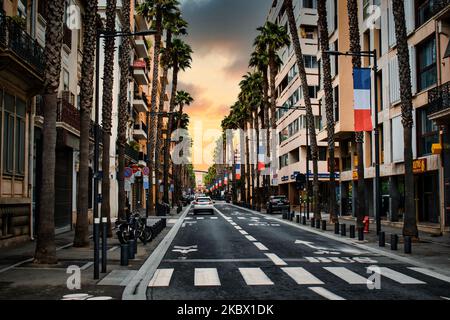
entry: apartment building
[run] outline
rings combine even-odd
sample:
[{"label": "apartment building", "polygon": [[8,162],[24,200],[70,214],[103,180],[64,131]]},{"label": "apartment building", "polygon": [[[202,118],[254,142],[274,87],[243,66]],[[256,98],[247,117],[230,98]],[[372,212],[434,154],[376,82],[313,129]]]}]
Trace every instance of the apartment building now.
[{"label": "apartment building", "polygon": [[[278,192],[287,196],[292,204],[298,205],[300,200],[300,194],[295,187],[296,174],[307,174],[307,161],[309,161],[309,180],[313,179],[313,168],[311,158],[308,154],[307,128],[306,113],[302,87],[293,45],[279,52],[283,65],[276,79],[277,95],[277,125],[278,129],[277,154],[277,171]],[[298,0],[294,3],[294,13],[297,19],[298,29],[307,74],[308,88],[312,101],[315,120],[315,126],[318,133],[322,126],[318,98],[319,84],[319,69],[317,59],[318,42],[317,13],[317,0]],[[319,177],[322,195],[326,195],[328,190],[325,182],[330,179],[327,163],[327,142],[319,142]],[[283,1],[274,1],[270,10],[268,20],[288,27],[287,16],[283,10]]]},{"label": "apartment building", "polygon": [[[416,213],[420,230],[428,229],[438,233],[447,230],[449,225],[448,200],[448,190],[444,192],[445,178],[445,168],[448,156],[448,144],[445,150],[445,142],[448,137],[445,125],[445,103],[448,109],[448,89],[449,59],[446,55],[449,39],[449,5],[438,1],[423,1],[405,0],[405,10],[410,58],[414,110],[413,147],[415,182]],[[376,74],[372,73],[372,93],[377,85],[378,89],[378,105],[375,107],[375,96],[372,94],[372,113],[377,110],[379,122],[373,125],[378,127],[380,134],[382,219],[394,223],[401,224],[404,211],[404,190],[403,127],[401,121],[401,115],[398,62],[394,21],[392,11],[392,0],[360,0],[359,5],[359,15],[362,50],[377,50],[378,70]],[[351,56],[332,57],[336,118],[336,136],[340,149],[340,211],[342,215],[353,214],[353,205],[355,185],[357,178],[356,166],[359,160],[356,155],[356,147],[353,141],[354,122],[353,113],[353,86]],[[329,38],[331,50],[344,52],[349,50],[349,40],[347,6],[346,1],[332,1],[327,1],[329,24]],[[374,201],[375,147],[373,132],[366,132],[364,146],[365,183],[367,215],[373,216]],[[380,14],[375,24],[370,23],[375,20],[368,9],[372,5],[376,5]],[[363,58],[363,67],[371,67],[374,63],[369,58]],[[326,131],[322,130],[318,136],[321,141],[326,141]],[[319,98],[323,99],[323,92],[319,91]]]}]

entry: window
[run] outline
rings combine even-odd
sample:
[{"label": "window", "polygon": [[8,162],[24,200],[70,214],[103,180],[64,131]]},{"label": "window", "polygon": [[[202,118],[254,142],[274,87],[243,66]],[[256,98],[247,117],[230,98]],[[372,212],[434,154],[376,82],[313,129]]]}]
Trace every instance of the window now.
[{"label": "window", "polygon": [[[306,128],[307,130],[307,119],[306,115],[301,115],[299,118],[299,129],[305,130]],[[314,116],[314,122],[316,130],[321,130],[322,126],[321,121],[321,116]]]},{"label": "window", "polygon": [[301,37],[304,39],[316,39],[316,28],[308,26],[306,26],[301,28]]},{"label": "window", "polygon": [[69,72],[65,69],[63,69],[63,91],[69,91],[69,81],[70,77]]},{"label": "window", "polygon": [[309,94],[310,98],[315,98],[316,100],[318,92],[319,91],[319,87],[317,86],[310,86],[308,87],[309,91]]},{"label": "window", "polygon": [[418,86],[418,90],[421,91],[434,85],[437,81],[436,51],[436,45],[434,36],[433,36],[417,46],[417,72]]},{"label": "window", "polygon": [[47,17],[47,0],[39,0],[38,3],[38,12],[45,20]]},{"label": "window", "polygon": [[280,161],[279,165],[280,169],[289,165],[288,156],[288,154],[284,155],[279,158],[279,163]]},{"label": "window", "polygon": [[371,0],[363,0],[363,20],[366,20],[371,14],[371,10],[370,12],[369,8],[371,5]]},{"label": "window", "polygon": [[295,121],[291,123],[288,127],[289,137],[291,137],[296,134],[298,133],[299,129],[299,122],[297,118]]},{"label": "window", "polygon": [[439,5],[440,5],[438,0],[428,0],[422,1],[424,0],[418,1],[416,0],[416,27],[418,27],[425,23],[436,14],[439,9]]},{"label": "window", "polygon": [[303,8],[317,9],[317,0],[303,0]]},{"label": "window", "polygon": [[280,144],[285,141],[289,138],[289,135],[288,128],[286,128],[282,130],[279,134],[279,142]]},{"label": "window", "polygon": [[422,109],[417,110],[417,121],[418,151],[418,157],[428,155],[432,153],[431,149],[433,144],[439,143],[439,130],[435,123],[427,118],[429,113],[428,109]]},{"label": "window", "polygon": [[318,65],[316,56],[309,55],[305,55],[303,56],[304,60],[305,68],[318,68]]},{"label": "window", "polygon": [[12,95],[6,93],[3,95],[3,101],[0,101],[0,112],[1,116],[4,120],[4,134],[2,143],[0,144],[3,148],[3,172],[7,175],[24,175],[25,171],[25,132],[26,102]]},{"label": "window", "polygon": [[[318,147],[318,161],[327,161],[327,147]],[[312,159],[312,151],[310,146],[308,146],[308,160],[311,161]]]},{"label": "window", "polygon": [[334,109],[335,120],[336,122],[339,121],[339,86],[336,86],[333,90]]}]

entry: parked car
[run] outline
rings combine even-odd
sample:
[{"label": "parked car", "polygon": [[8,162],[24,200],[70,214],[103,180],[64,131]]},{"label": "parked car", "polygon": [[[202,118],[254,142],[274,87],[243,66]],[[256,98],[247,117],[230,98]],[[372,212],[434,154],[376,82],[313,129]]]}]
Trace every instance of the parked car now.
[{"label": "parked car", "polygon": [[290,211],[290,204],[286,196],[282,195],[278,195],[280,196],[271,196],[268,203],[267,204],[267,214],[271,214],[275,212],[282,212],[285,210]]},{"label": "parked car", "polygon": [[212,214],[214,214],[214,201],[209,197],[199,197],[193,202],[193,206],[194,214],[196,214],[200,212],[209,212]]}]

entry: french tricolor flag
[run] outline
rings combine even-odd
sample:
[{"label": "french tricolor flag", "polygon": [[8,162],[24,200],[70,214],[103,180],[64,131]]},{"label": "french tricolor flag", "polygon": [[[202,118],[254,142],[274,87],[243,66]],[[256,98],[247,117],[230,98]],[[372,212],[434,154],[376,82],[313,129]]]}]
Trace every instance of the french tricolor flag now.
[{"label": "french tricolor flag", "polygon": [[371,68],[355,68],[353,73],[354,83],[354,114],[355,132],[373,131],[371,112]]},{"label": "french tricolor flag", "polygon": [[240,180],[241,178],[241,166],[240,164],[236,164],[236,180]]},{"label": "french tricolor flag", "polygon": [[265,170],[265,147],[262,145],[261,144],[258,148],[258,160],[257,167],[258,171],[262,171]]}]

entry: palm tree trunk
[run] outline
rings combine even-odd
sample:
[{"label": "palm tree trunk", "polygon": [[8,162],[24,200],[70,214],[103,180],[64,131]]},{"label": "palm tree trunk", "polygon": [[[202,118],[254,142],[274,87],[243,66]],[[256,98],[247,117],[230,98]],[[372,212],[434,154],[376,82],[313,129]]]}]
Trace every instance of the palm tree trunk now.
[{"label": "palm tree trunk", "polygon": [[240,186],[241,194],[241,202],[246,203],[246,198],[245,185],[246,181],[245,179],[246,175],[246,171],[245,160],[244,161],[245,155],[245,150],[243,146],[244,146],[245,142],[245,132],[244,134],[245,129],[245,125],[242,124],[241,128],[242,130],[240,133],[240,145],[241,155],[240,153],[241,173]]},{"label": "palm tree trunk", "polygon": [[[118,163],[119,167],[118,174],[118,187],[119,191],[118,196],[118,216],[125,220],[126,218],[125,208],[126,204],[125,179],[124,175],[125,163],[125,155],[126,133],[128,117],[127,106],[128,108],[128,99],[127,95],[128,91],[129,63],[130,59],[130,40],[127,36],[122,39],[122,44],[120,48],[120,64],[121,76],[120,80],[119,103],[118,135]],[[123,32],[130,32],[130,0],[124,0],[123,3],[122,13],[125,24],[123,27]]]},{"label": "palm tree trunk", "polygon": [[56,129],[57,107],[57,92],[59,85],[61,70],[61,52],[63,33],[64,0],[47,1],[47,10],[48,14],[46,40],[45,47],[45,57],[46,61],[44,73],[44,83],[45,85],[43,98],[44,102],[43,111],[44,115],[43,136],[42,171],[48,173],[43,175],[40,196],[40,208],[37,232],[37,239],[34,262],[40,264],[55,264],[57,261],[55,239],[55,223],[54,219],[55,207],[55,174],[56,152],[55,154],[57,133]]},{"label": "palm tree trunk", "polygon": [[[261,211],[261,198],[259,190],[260,186],[260,174],[258,169],[255,170],[256,174],[256,187],[255,191],[256,203],[257,211]],[[257,156],[258,156],[259,150],[259,140],[260,136],[259,123],[259,119],[258,110],[256,110],[256,113],[254,118],[255,124],[254,124],[256,131],[256,141],[257,149],[256,147],[257,152]],[[259,159],[255,160],[258,161],[258,160]],[[259,165],[255,166],[258,167],[258,166]]]},{"label": "palm tree trunk", "polygon": [[395,30],[397,41],[397,51],[399,66],[400,88],[402,107],[402,121],[404,129],[404,151],[405,173],[405,208],[403,234],[405,236],[419,237],[415,208],[414,195],[413,157],[412,148],[412,136],[413,118],[412,113],[413,107],[412,102],[411,79],[411,72],[409,62],[409,52],[408,48],[404,5],[403,1],[393,0],[393,11],[395,26]]},{"label": "palm tree trunk", "polygon": [[[175,101],[178,84],[178,74],[179,70],[177,61],[174,61],[174,64],[172,80],[172,88],[171,97],[169,105],[169,116],[168,127],[165,144],[164,157],[165,166],[164,179],[164,196],[165,202],[169,203],[169,183],[168,179],[170,167],[170,153],[171,139],[171,135],[173,131],[174,121],[173,113],[175,108]],[[172,174],[174,177],[174,173],[172,170]]]},{"label": "palm tree trunk", "polygon": [[[155,25],[156,29],[154,49],[153,66],[152,88],[151,95],[151,110],[147,114],[148,138],[148,148],[147,152],[148,156],[148,161],[147,161],[150,174],[150,180],[148,192],[148,200],[147,207],[150,213],[154,215],[153,187],[153,177],[155,148],[155,117],[157,100],[159,77],[159,61],[162,33],[162,14],[160,5],[157,5]],[[151,116],[150,113],[154,113]]]},{"label": "palm tree trunk", "polygon": [[[269,101],[269,97],[268,93],[269,87],[268,72],[265,68],[263,71],[263,85],[264,107],[264,122],[263,131],[266,138],[266,154],[269,159],[270,157],[270,148],[269,150],[270,142],[270,136],[268,132],[270,127],[269,108],[270,108]],[[269,179],[267,175],[263,175],[263,180],[265,190],[264,191],[263,204],[265,205],[268,199],[269,189],[268,191],[269,185]]]},{"label": "palm tree trunk", "polygon": [[[103,96],[102,100],[103,104],[102,109],[102,124],[104,132],[103,136],[102,163],[102,202],[101,209],[102,217],[106,217],[108,222],[108,237],[112,237],[111,222],[110,195],[110,147],[112,120],[113,85],[114,83],[114,65],[115,39],[114,37],[109,37],[105,39],[105,48],[103,84]],[[111,33],[115,31],[116,4],[116,0],[107,0],[106,19],[106,30]]]},{"label": "palm tree trunk", "polygon": [[81,67],[80,92],[80,158],[78,188],[77,199],[77,215],[74,240],[74,247],[85,247],[89,245],[89,222],[88,218],[89,198],[89,162],[90,132],[91,116],[94,88],[93,84],[95,68],[96,34],[97,21],[96,17],[98,0],[87,1],[86,12],[84,16],[83,50],[83,58]]},{"label": "palm tree trunk", "polygon": [[[276,98],[277,100],[276,91],[276,76],[278,72],[278,68],[276,64],[275,57],[276,56],[275,52],[269,52],[269,57],[270,79],[270,90],[271,94],[270,107],[270,123],[271,131],[268,141],[272,140],[272,144],[268,145],[268,149],[267,154],[270,160],[270,174],[268,178],[269,184],[269,192],[268,196],[271,196],[272,194],[271,180],[272,174],[276,164],[276,159],[271,159],[272,150],[271,149],[275,150],[276,139],[275,139],[277,127],[276,122]],[[275,157],[275,154],[272,155]]]},{"label": "palm tree trunk", "polygon": [[250,155],[249,138],[248,123],[246,120],[245,124],[246,138],[245,136],[246,142],[246,166],[247,170],[246,179],[246,192],[247,192],[246,196],[247,204],[250,205],[250,193],[251,189],[250,178],[251,174],[250,169]]},{"label": "palm tree trunk", "polygon": [[251,203],[252,207],[256,207],[256,203],[255,182],[255,150],[256,144],[255,146],[254,125],[254,120],[250,118],[249,122],[250,126],[251,142],[252,140],[251,147],[251,155],[252,159],[251,166]]},{"label": "palm tree trunk", "polygon": [[[357,169],[358,173],[357,194],[355,205],[358,229],[363,228],[363,219],[366,214],[365,209],[365,192],[364,169],[364,151],[363,147],[364,137],[364,132],[355,132],[355,140],[357,147],[358,164]],[[347,8],[349,19],[350,43],[350,52],[361,52],[360,37],[358,15],[358,7],[357,0],[347,0]],[[361,57],[353,56],[352,59],[353,69],[361,68]]]},{"label": "palm tree trunk", "polygon": [[318,0],[318,22],[320,33],[320,49],[322,53],[322,62],[323,78],[325,97],[326,120],[327,126],[327,135],[329,159],[330,164],[329,169],[330,173],[329,188],[329,207],[330,221],[333,223],[339,222],[335,211],[336,205],[336,185],[334,161],[335,155],[335,128],[334,105],[331,71],[330,56],[324,52],[329,51],[328,26],[326,7],[326,0]]},{"label": "palm tree trunk", "polygon": [[[160,181],[164,177],[162,177],[160,172],[161,168],[160,158],[162,153],[163,139],[163,117],[160,115],[158,115],[157,130],[157,136],[155,150],[155,173],[157,190],[157,194],[159,195],[160,186]],[[167,83],[169,68],[168,64],[166,62],[164,65],[162,78],[161,91],[159,99],[159,106],[158,113],[164,112],[164,108]],[[172,38],[172,34],[170,30],[167,30],[166,39],[166,48],[168,52],[171,46]],[[158,195],[156,198],[157,203],[159,203],[159,197]],[[165,194],[163,197],[165,198]],[[165,191],[165,185],[164,188]]]},{"label": "palm tree trunk", "polygon": [[293,11],[292,0],[285,0],[286,12],[288,17],[289,27],[297,59],[297,63],[302,86],[303,94],[305,103],[307,120],[309,131],[311,149],[313,165],[313,190],[314,212],[314,216],[316,220],[321,220],[321,215],[319,201],[319,190],[318,167],[318,149],[315,125],[314,117],[309,92],[306,72],[304,64],[303,55],[300,44],[295,17]]}]

